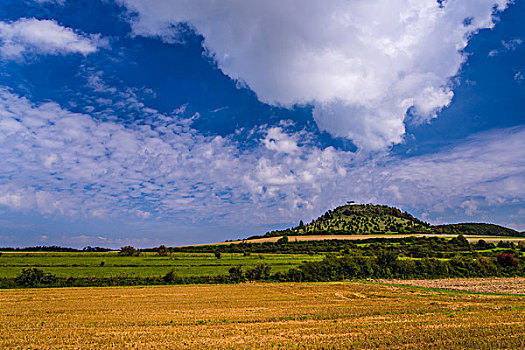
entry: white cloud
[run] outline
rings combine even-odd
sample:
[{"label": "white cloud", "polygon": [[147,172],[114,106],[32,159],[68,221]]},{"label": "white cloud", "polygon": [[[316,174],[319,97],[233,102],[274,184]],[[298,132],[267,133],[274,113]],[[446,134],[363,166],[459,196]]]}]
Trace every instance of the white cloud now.
[{"label": "white cloud", "polygon": [[525,77],[524,75],[521,71],[517,71],[514,76],[513,79],[519,83],[521,83],[524,79],[525,81]]},{"label": "white cloud", "polygon": [[348,137],[363,149],[378,150],[402,141],[405,130],[404,117],[408,108],[414,105],[418,123],[434,118],[437,111],[449,104],[453,96],[449,86],[449,78],[455,75],[465,59],[461,51],[467,44],[470,35],[482,28],[490,28],[495,24],[492,16],[493,8],[504,9],[509,1],[503,0],[451,0],[443,2],[441,7],[436,0],[337,0],[326,2],[311,0],[275,1],[232,0],[224,1],[200,0],[193,1],[161,0],[152,3],[146,0],[119,0],[139,17],[134,17],[133,30],[136,35],[154,36],[168,42],[179,41],[176,24],[187,22],[204,37],[204,46],[223,72],[253,89],[260,100],[268,103],[287,106],[305,103],[314,103],[314,116],[320,127],[333,135]]},{"label": "white cloud", "polygon": [[2,88],[0,94],[0,205],[19,212],[36,211],[42,214],[69,217],[117,218],[133,220],[153,220],[168,219],[172,223],[200,224],[207,222],[232,227],[289,222],[316,217],[327,209],[351,199],[360,202],[386,203],[433,213],[450,209],[475,215],[487,208],[498,208],[508,203],[525,203],[525,128],[513,128],[477,135],[454,147],[429,155],[407,158],[384,156],[374,160],[360,158],[358,154],[336,150],[332,147],[319,148],[310,140],[314,137],[306,132],[292,133],[286,123],[276,127],[262,127],[254,129],[251,137],[256,146],[247,150],[228,137],[204,136],[191,127],[191,121],[176,114],[166,115],[144,112],[139,123],[123,125],[112,121],[111,115],[101,121],[84,114],[72,113],[53,103],[35,104]]},{"label": "white cloud", "polygon": [[488,55],[492,57],[499,55],[500,53],[514,51],[516,50],[522,45],[523,41],[521,38],[515,38],[507,41],[503,40],[501,42],[501,48],[491,50]]},{"label": "white cloud", "polygon": [[22,18],[14,22],[8,22],[0,21],[0,56],[7,59],[17,59],[28,53],[33,53],[54,55],[59,54],[79,53],[85,55],[96,52],[98,46],[104,45],[104,41],[98,34],[89,36],[82,34],[75,33],[71,28],[61,26],[55,20],[41,20],[33,18]]},{"label": "white cloud", "polygon": [[284,132],[281,127],[270,127],[266,132],[266,137],[262,141],[266,148],[272,150],[285,153],[292,154],[298,153],[299,149],[296,138]]}]

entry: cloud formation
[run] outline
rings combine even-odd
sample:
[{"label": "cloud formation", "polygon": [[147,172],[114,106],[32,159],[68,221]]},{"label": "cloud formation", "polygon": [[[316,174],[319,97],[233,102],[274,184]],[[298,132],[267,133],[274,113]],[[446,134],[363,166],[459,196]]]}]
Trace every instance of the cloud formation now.
[{"label": "cloud formation", "polygon": [[211,222],[228,226],[284,223],[315,217],[327,209],[351,199],[361,202],[388,203],[405,208],[416,208],[437,214],[451,208],[473,216],[485,207],[525,202],[525,128],[504,129],[474,136],[459,145],[430,155],[408,158],[388,156],[373,160],[356,158],[357,154],[337,150],[332,147],[320,148],[310,141],[313,137],[307,132],[291,132],[287,123],[272,127],[262,126],[251,131],[249,136],[258,145],[246,151],[230,137],[202,135],[191,127],[192,120],[177,113],[166,115],[132,101],[139,121],[125,125],[112,121],[111,117],[96,119],[87,114],[72,113],[53,103],[36,104],[3,88],[0,92],[0,156],[3,165],[0,171],[0,205],[19,212],[36,211],[44,215],[93,218],[135,218],[139,220],[169,219],[174,222]]},{"label": "cloud formation", "polygon": [[248,85],[264,103],[287,106],[308,103],[314,104],[314,117],[320,127],[333,135],[351,138],[361,149],[380,150],[402,141],[405,130],[405,114],[410,108],[416,122],[425,122],[433,118],[439,110],[449,104],[453,96],[449,81],[458,71],[466,57],[460,51],[466,46],[471,35],[482,28],[490,28],[494,25],[493,10],[504,10],[509,0],[452,0],[438,2],[434,0],[364,0],[319,2],[314,0],[264,1],[158,0],[153,7],[148,0],[119,0],[138,16],[133,17],[133,32],[137,35],[158,37],[167,42],[178,42],[178,23],[187,23],[203,36],[205,48],[225,74]]},{"label": "cloud formation", "polygon": [[55,20],[41,20],[33,18],[22,18],[14,22],[8,22],[0,21],[0,56],[6,59],[17,59],[31,53],[52,55],[63,54],[78,53],[85,55],[93,53],[97,51],[98,46],[103,45],[104,42],[99,35],[90,35],[78,34],[70,28],[61,26]]}]

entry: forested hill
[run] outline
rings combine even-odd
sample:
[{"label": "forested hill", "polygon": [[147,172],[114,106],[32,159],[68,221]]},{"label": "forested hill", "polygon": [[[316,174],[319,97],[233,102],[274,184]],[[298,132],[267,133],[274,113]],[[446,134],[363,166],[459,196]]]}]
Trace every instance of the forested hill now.
[{"label": "forested hill", "polygon": [[327,212],[311,222],[306,224],[301,222],[298,226],[289,229],[269,232],[264,236],[302,235],[323,234],[363,234],[386,233],[403,233],[412,232],[425,233],[430,232],[431,225],[420,220],[407,213],[396,208],[383,205],[361,204],[348,204],[336,208]]},{"label": "forested hill", "polygon": [[459,234],[509,236],[525,236],[525,234],[502,226],[480,223],[467,223],[433,226],[397,208],[384,205],[362,204],[347,204],[328,211],[316,219],[308,223],[300,222],[298,226],[289,229],[267,232],[263,237],[291,235],[357,234],[404,233],[418,233]]},{"label": "forested hill", "polygon": [[484,235],[507,236],[515,236],[513,237],[525,236],[525,232],[519,232],[515,230],[505,227],[499,225],[483,223],[460,223],[454,224],[442,225],[434,226],[434,230],[438,233],[451,234],[456,234],[460,233],[470,235]]}]

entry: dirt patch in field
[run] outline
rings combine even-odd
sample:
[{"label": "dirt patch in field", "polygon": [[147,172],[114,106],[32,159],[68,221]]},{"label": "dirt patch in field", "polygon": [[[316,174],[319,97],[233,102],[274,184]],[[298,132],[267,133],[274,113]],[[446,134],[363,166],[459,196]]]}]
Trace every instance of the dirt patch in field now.
[{"label": "dirt patch in field", "polygon": [[433,288],[455,290],[480,293],[491,293],[514,294],[525,294],[525,278],[519,277],[514,277],[512,278],[465,278],[447,279],[425,280],[380,280],[379,282],[385,283],[406,285],[429,288]]},{"label": "dirt patch in field", "polygon": [[[430,237],[453,238],[459,236],[456,234],[372,234],[368,235],[310,235],[288,236],[290,242],[299,241],[333,240],[359,240],[377,238],[384,238],[388,239],[395,238],[418,237]],[[488,242],[511,241],[516,242],[525,241],[525,237],[485,236],[487,235],[467,235],[466,238],[469,242],[476,242],[482,239]],[[253,239],[222,242],[188,245],[189,246],[212,245],[234,244],[245,243],[254,243],[275,242],[282,237],[279,236],[275,237],[269,237]]]}]

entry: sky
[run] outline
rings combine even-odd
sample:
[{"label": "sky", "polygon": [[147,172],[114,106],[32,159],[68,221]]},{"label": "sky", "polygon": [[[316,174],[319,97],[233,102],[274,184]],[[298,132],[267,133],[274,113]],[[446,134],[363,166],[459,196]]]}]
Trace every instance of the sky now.
[{"label": "sky", "polygon": [[275,1],[231,0],[5,0],[0,3],[0,246],[62,245],[71,247],[100,246],[114,248],[129,244],[144,247],[224,241],[294,226],[301,220],[308,222],[347,200],[396,206],[432,224],[463,222],[489,222],[525,231],[525,0],[297,0]]}]

